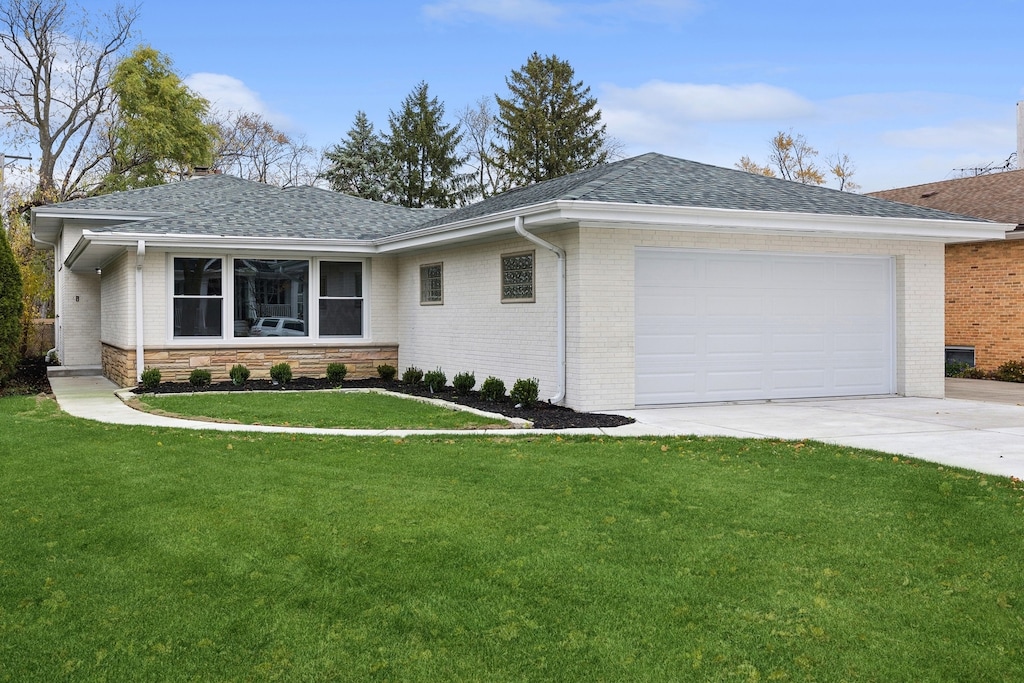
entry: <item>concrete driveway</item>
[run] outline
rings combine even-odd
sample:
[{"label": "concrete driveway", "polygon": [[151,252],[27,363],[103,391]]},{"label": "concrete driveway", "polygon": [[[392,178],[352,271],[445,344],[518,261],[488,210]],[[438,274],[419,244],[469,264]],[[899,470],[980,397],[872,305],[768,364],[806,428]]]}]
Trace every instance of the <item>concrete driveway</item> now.
[{"label": "concrete driveway", "polygon": [[638,420],[630,428],[633,433],[719,435],[792,439],[810,439],[910,456],[948,465],[967,468],[991,474],[1024,478],[1024,406],[1012,403],[1011,397],[1002,396],[1002,403],[966,399],[882,398],[843,399],[679,407],[620,411]]}]

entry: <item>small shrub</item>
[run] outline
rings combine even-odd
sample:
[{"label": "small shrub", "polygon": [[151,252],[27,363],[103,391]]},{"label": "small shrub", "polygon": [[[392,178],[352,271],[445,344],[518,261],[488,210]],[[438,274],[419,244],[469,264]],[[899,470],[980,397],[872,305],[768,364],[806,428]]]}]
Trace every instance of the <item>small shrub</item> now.
[{"label": "small shrub", "polygon": [[439,367],[435,370],[426,372],[423,378],[425,384],[432,393],[437,393],[441,391],[445,385],[447,381],[445,373]]},{"label": "small shrub", "polygon": [[946,362],[945,367],[945,376],[953,378],[962,377],[964,372],[970,368],[970,364],[965,361],[957,360],[951,360]]},{"label": "small shrub", "polygon": [[326,377],[332,384],[341,385],[347,373],[347,368],[346,364],[333,362],[328,364],[326,370]]},{"label": "small shrub", "polygon": [[424,375],[422,370],[414,366],[410,366],[403,372],[402,379],[402,383],[414,385],[419,384],[423,379]]},{"label": "small shrub", "polygon": [[510,393],[510,398],[518,405],[525,408],[529,408],[537,401],[539,393],[539,380],[533,378],[528,379],[517,379]]},{"label": "small shrub", "polygon": [[489,401],[499,401],[505,398],[506,391],[504,382],[500,379],[492,376],[486,378],[481,387],[480,393],[482,398]]},{"label": "small shrub", "polygon": [[995,373],[996,379],[1008,382],[1024,382],[1024,362],[1018,361],[1008,361],[998,367]]},{"label": "small shrub", "polygon": [[970,366],[962,371],[958,376],[962,378],[975,379],[986,379],[989,375],[983,370],[975,366]]},{"label": "small shrub", "polygon": [[232,366],[229,372],[229,376],[233,384],[237,386],[240,386],[244,384],[250,376],[250,371],[244,364],[237,364]]},{"label": "small shrub", "polygon": [[474,373],[464,373],[455,374],[452,384],[456,392],[461,395],[467,395],[474,387],[476,382]]},{"label": "small shrub", "polygon": [[271,367],[270,371],[270,375],[273,381],[279,384],[287,384],[292,378],[292,371],[290,365],[286,362],[282,362]]},{"label": "small shrub", "polygon": [[141,383],[143,388],[147,390],[153,390],[161,383],[161,371],[157,368],[145,368],[141,374]]},{"label": "small shrub", "polygon": [[377,366],[377,371],[380,378],[386,381],[390,381],[394,379],[397,373],[395,366],[388,364],[382,364]]},{"label": "small shrub", "polygon": [[209,385],[212,379],[210,371],[205,369],[197,368],[191,371],[189,378],[189,383],[195,387],[200,387]]}]

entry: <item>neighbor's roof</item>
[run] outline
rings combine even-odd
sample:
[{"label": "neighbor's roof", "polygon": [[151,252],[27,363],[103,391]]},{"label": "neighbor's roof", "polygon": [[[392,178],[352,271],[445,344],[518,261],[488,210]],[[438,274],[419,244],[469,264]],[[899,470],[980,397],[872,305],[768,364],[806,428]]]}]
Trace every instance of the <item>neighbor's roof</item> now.
[{"label": "neighbor's roof", "polygon": [[932,209],[897,204],[872,197],[757,175],[736,169],[728,169],[653,153],[643,155],[596,167],[556,179],[513,190],[452,212],[425,225],[425,227],[472,219],[556,200],[571,200],[646,205],[875,217],[962,220],[962,216]]},{"label": "neighbor's roof", "polygon": [[870,193],[874,196],[892,201],[938,209],[999,222],[1024,225],[1024,170],[1014,170],[972,177],[948,180]]}]

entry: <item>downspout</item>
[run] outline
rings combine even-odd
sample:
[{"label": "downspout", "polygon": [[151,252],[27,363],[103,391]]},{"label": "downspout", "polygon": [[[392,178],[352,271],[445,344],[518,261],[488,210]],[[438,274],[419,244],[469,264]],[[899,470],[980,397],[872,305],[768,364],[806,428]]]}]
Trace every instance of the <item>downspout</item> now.
[{"label": "downspout", "polygon": [[515,216],[515,230],[520,236],[537,245],[554,253],[557,259],[557,340],[556,359],[558,382],[557,393],[548,400],[553,404],[561,404],[564,400],[566,392],[566,268],[566,252],[561,248],[536,236],[525,229],[523,216]]},{"label": "downspout", "polygon": [[144,307],[143,292],[143,267],[145,259],[145,240],[139,239],[137,246],[135,280],[135,305],[136,341],[136,382],[140,382],[144,368],[144,324],[143,311]]},{"label": "downspout", "polygon": [[51,361],[55,353],[58,355],[58,362],[63,362],[62,358],[63,350],[62,340],[63,336],[62,331],[62,322],[61,315],[62,307],[60,302],[61,293],[58,287],[58,271],[61,265],[57,263],[58,248],[55,242],[48,242],[39,238],[33,229],[30,233],[31,241],[52,248],[54,256],[54,334],[54,342],[55,346],[47,351],[46,356],[47,363]]}]

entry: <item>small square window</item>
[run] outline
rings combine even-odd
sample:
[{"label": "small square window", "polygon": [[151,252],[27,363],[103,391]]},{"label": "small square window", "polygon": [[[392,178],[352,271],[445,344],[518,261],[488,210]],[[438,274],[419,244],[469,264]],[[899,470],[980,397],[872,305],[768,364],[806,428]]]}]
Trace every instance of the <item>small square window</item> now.
[{"label": "small square window", "polygon": [[501,282],[502,286],[501,299],[503,303],[526,303],[534,301],[534,251],[501,255]]},{"label": "small square window", "polygon": [[420,301],[421,305],[438,305],[443,304],[443,264],[440,263],[420,265]]}]

